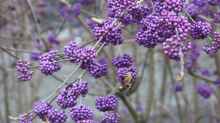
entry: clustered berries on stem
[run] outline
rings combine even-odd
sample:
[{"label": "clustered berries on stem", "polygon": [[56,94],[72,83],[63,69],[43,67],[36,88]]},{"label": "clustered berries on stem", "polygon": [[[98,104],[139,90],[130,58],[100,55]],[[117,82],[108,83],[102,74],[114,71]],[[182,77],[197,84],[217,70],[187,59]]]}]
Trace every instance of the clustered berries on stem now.
[{"label": "clustered berries on stem", "polygon": [[[123,44],[124,40],[123,31],[127,25],[135,25],[139,28],[134,36],[135,37],[134,42],[141,46],[148,48],[153,48],[160,46],[165,55],[171,59],[178,61],[181,59],[181,55],[188,55],[192,49],[195,42],[200,39],[207,39],[211,42],[203,46],[203,50],[208,54],[215,54],[220,48],[220,33],[216,32],[210,23],[204,19],[199,18],[199,14],[203,15],[206,13],[196,10],[207,5],[215,6],[220,4],[217,0],[205,0],[201,1],[195,0],[188,5],[185,0],[152,0],[152,9],[142,0],[107,0],[107,16],[102,20],[90,19],[88,26],[96,42],[96,44],[92,47],[83,46],[74,41],[70,41],[64,48],[63,52],[52,49],[47,49],[50,51],[43,53],[32,53],[32,59],[37,61],[39,70],[45,75],[49,76],[62,69],[60,62],[67,59],[71,63],[79,65],[80,68],[88,72],[95,80],[108,74],[108,64],[105,58],[98,58],[98,53],[97,44],[101,47],[111,45],[113,46]],[[64,123],[67,119],[65,112],[66,108],[71,110],[69,111],[71,119],[78,123],[90,123],[94,122],[94,115],[92,109],[82,104],[77,105],[77,98],[80,96],[85,96],[88,92],[88,82],[78,78],[79,79],[70,83],[64,82],[67,85],[63,88],[59,88],[59,92],[55,99],[60,109],[58,109],[53,106],[47,101],[39,101],[34,104],[33,109],[34,114],[44,121],[48,121],[51,123]],[[137,69],[133,59],[129,54],[123,54],[113,58],[112,63],[116,69],[116,73],[117,79],[123,87],[131,86],[137,77]],[[99,111],[104,112],[104,117],[101,123],[118,123],[120,120],[117,110],[118,104],[118,98],[112,95],[98,97],[96,100],[96,107]],[[62,3],[59,10],[60,14],[65,20],[72,21],[74,16],[75,17],[79,16],[81,7],[87,5],[92,4],[94,0],[77,0],[70,4]],[[32,75],[33,73],[31,63],[23,60],[18,60],[16,64],[17,78],[22,81],[27,81],[32,79]],[[209,98],[212,93],[212,88],[205,84],[199,84],[196,89],[199,94],[205,98]],[[20,123],[31,123],[33,114],[20,115]],[[49,43],[59,45],[59,42],[54,34],[49,33],[48,40]],[[182,90],[181,86],[176,86],[176,91]]]}]

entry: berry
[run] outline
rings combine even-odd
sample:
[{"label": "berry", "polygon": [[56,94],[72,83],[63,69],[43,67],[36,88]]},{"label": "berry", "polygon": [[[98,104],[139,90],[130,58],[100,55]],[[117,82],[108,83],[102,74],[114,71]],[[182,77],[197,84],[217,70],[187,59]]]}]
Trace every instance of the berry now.
[{"label": "berry", "polygon": [[93,112],[89,107],[82,105],[78,105],[80,106],[73,107],[70,111],[71,118],[76,122],[83,120],[92,120],[93,118]]},{"label": "berry", "polygon": [[73,85],[70,85],[66,87],[59,92],[59,94],[56,99],[58,105],[62,108],[63,108],[63,109],[72,107],[76,105],[76,101],[78,96],[71,92],[74,92],[74,90],[72,86]]},{"label": "berry", "polygon": [[27,61],[22,60],[18,60],[16,63],[16,67],[17,77],[20,81],[27,81],[32,79],[33,71],[31,71],[30,63]]},{"label": "berry", "polygon": [[97,123],[93,120],[79,120],[81,121],[77,121],[76,123]]},{"label": "berry", "polygon": [[19,123],[32,123],[33,115],[34,114],[29,113],[31,114],[23,114],[19,115]]},{"label": "berry", "polygon": [[124,54],[120,56],[118,56],[112,59],[112,64],[118,68],[123,67],[128,67],[132,66],[132,65],[134,62],[133,58],[129,55],[128,54]]},{"label": "berry", "polygon": [[108,112],[107,111],[104,115],[104,117],[101,123],[119,123],[120,121],[120,117],[119,113],[112,111]]},{"label": "berry", "polygon": [[67,58],[69,58],[72,63],[86,63],[93,60],[96,56],[96,52],[95,49],[91,48],[82,48],[77,45],[74,41],[71,41],[69,44],[64,47],[64,53]]},{"label": "berry", "polygon": [[125,24],[128,24],[132,22],[132,15],[131,15],[127,13],[125,13],[126,10],[129,11],[129,9],[132,9],[132,7],[136,7],[137,5],[137,1],[135,0],[107,0],[107,6],[108,12],[108,16],[115,18],[117,18]]},{"label": "berry", "polygon": [[118,99],[117,97],[113,95],[108,95],[110,96],[101,96],[96,99],[96,108],[101,111],[106,112],[104,111],[109,111],[116,110],[118,106],[118,102],[119,104]]},{"label": "berry", "polygon": [[191,34],[194,39],[204,39],[205,38],[211,33],[212,29],[211,25],[209,23],[200,21],[195,22],[192,26],[191,33]]},{"label": "berry", "polygon": [[65,111],[59,111],[58,109],[52,108],[48,110],[48,112],[47,117],[50,123],[65,123],[67,119],[67,117],[64,112]]},{"label": "berry", "polygon": [[81,5],[82,4],[77,3],[73,5],[69,6],[65,4],[61,3],[59,10],[60,15],[66,20],[68,21],[72,21],[75,19],[73,18],[80,15]]},{"label": "berry", "polygon": [[30,55],[30,59],[34,61],[38,61],[40,56],[42,53],[38,52],[31,52]]},{"label": "berry", "polygon": [[51,32],[49,32],[48,35],[48,42],[51,44],[59,45],[60,43],[57,38],[55,34]]},{"label": "berry", "polygon": [[81,81],[76,82],[72,84],[72,87],[74,91],[73,93],[78,96],[80,95],[85,96],[88,92],[88,85],[87,81],[79,80]]},{"label": "berry", "polygon": [[208,54],[212,55],[216,53],[217,53],[217,52],[220,48],[220,33],[214,32],[214,34],[212,36],[213,41],[211,43],[204,46],[203,45],[203,50]]},{"label": "berry", "polygon": [[183,84],[178,82],[177,82],[174,87],[174,91],[177,92],[181,92],[183,89]]},{"label": "berry", "polygon": [[198,94],[200,95],[206,99],[207,99],[212,95],[213,91],[213,90],[208,84],[202,83],[203,84],[199,83],[201,84],[197,84],[196,89]]},{"label": "berry", "polygon": [[116,19],[112,18],[107,18],[104,22],[95,24],[95,26],[93,23],[92,29],[91,27],[94,36],[98,42],[99,41],[101,43],[116,45],[121,44],[123,40],[122,39],[122,31],[119,25],[119,24]]},{"label": "berry", "polygon": [[164,42],[162,48],[163,46],[163,50],[166,55],[170,58],[176,60],[180,60],[180,52],[182,49],[182,53],[185,54],[191,49],[191,42],[187,42],[183,41],[182,40],[181,38],[177,36],[174,36],[168,39]]},{"label": "berry", "polygon": [[154,48],[156,46],[159,39],[159,37],[157,33],[152,31],[153,30],[147,30],[141,29],[137,32],[136,37],[136,41],[138,44],[148,48]]},{"label": "berry", "polygon": [[40,70],[42,73],[46,75],[50,75],[54,73],[55,72],[59,71],[61,68],[61,67],[58,62],[57,50],[56,52],[55,50],[53,51],[54,50],[50,51],[41,55],[39,60],[39,64]]},{"label": "berry", "polygon": [[97,61],[95,60],[93,60],[90,64],[89,62],[88,70],[91,75],[96,78],[99,78],[106,75],[108,71],[106,70],[108,70],[107,61],[105,59],[101,59]]},{"label": "berry", "polygon": [[181,12],[184,6],[184,4],[185,0],[164,0],[164,1],[166,8],[167,9],[171,11],[180,12]]},{"label": "berry", "polygon": [[48,110],[52,108],[52,106],[46,102],[40,101],[36,102],[35,102],[33,106],[33,110],[36,115],[41,119],[44,121],[47,120],[44,118],[46,118],[48,111]]}]

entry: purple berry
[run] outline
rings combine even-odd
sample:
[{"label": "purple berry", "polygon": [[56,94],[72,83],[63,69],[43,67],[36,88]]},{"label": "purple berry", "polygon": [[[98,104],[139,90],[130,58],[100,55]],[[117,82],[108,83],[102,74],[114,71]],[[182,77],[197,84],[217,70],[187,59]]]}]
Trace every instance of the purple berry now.
[{"label": "purple berry", "polygon": [[213,91],[213,90],[208,84],[202,83],[203,84],[199,83],[201,84],[197,84],[196,89],[198,94],[200,95],[206,99],[207,99],[212,95]]},{"label": "purple berry", "polygon": [[38,61],[40,56],[43,54],[39,52],[31,52],[30,55],[30,59],[34,61]]},{"label": "purple berry", "polygon": [[73,21],[75,17],[80,15],[81,5],[82,4],[77,3],[73,5],[69,6],[65,4],[61,3],[59,10],[60,15],[66,20],[69,21]]},{"label": "purple berry", "polygon": [[98,123],[93,120],[81,120],[76,122],[77,123]]},{"label": "purple berry", "polygon": [[65,111],[58,111],[60,110],[53,108],[51,108],[48,110],[47,117],[50,123],[65,123],[67,119],[67,117],[64,112]]},{"label": "purple berry", "polygon": [[16,67],[17,77],[20,81],[27,81],[32,79],[33,71],[31,71],[30,63],[27,61],[22,60],[18,60],[16,63]]},{"label": "purple berry", "polygon": [[60,70],[61,68],[61,67],[58,62],[57,50],[56,52],[55,50],[53,51],[54,50],[50,51],[41,55],[39,60],[39,64],[40,70],[43,74],[48,75],[50,75]]},{"label": "purple berry", "polygon": [[117,18],[125,24],[128,24],[132,22],[132,15],[129,14],[124,12],[125,10],[129,11],[129,10],[133,8],[131,7],[136,7],[137,5],[137,1],[135,0],[107,0],[107,6],[108,12],[108,16],[115,18]]},{"label": "purple berry", "polygon": [[174,85],[174,91],[177,92],[181,92],[183,89],[183,84],[178,82]]},{"label": "purple berry", "polygon": [[120,26],[119,25],[119,24],[115,18],[107,18],[104,22],[95,24],[95,25],[93,24],[92,30],[93,34],[97,41],[99,41],[101,43],[116,45],[117,45],[121,44],[123,40],[122,39],[122,31]]},{"label": "purple berry", "polygon": [[85,96],[88,92],[88,82],[86,81],[80,80],[72,84],[72,87],[74,91],[73,93],[78,96],[80,95]]},{"label": "purple berry", "polygon": [[60,107],[64,109],[67,108],[74,107],[76,104],[76,102],[78,95],[76,95],[73,93],[74,91],[73,87],[71,86],[73,85],[69,85],[63,89],[59,92],[59,94],[56,99],[57,103]]},{"label": "purple berry", "polygon": [[52,108],[52,106],[46,102],[40,101],[36,102],[35,102],[33,106],[33,110],[36,115],[41,119],[44,121],[46,120],[46,115],[47,117],[48,110]]},{"label": "purple berry", "polygon": [[122,54],[124,55],[118,56],[112,59],[112,64],[118,68],[123,67],[129,67],[133,65],[134,61],[132,57],[131,56],[127,54]]},{"label": "purple berry", "polygon": [[57,38],[56,36],[53,32],[49,32],[48,35],[48,41],[50,44],[59,45],[60,43]]},{"label": "purple berry", "polygon": [[110,96],[101,96],[96,99],[96,108],[101,111],[105,112],[106,111],[112,111],[117,109],[118,105],[119,101],[118,103],[118,99],[117,97],[113,95],[108,95]]},{"label": "purple berry", "polygon": [[33,115],[32,113],[28,114],[23,114],[19,115],[19,123],[32,123]]},{"label": "purple berry", "polygon": [[103,123],[119,123],[120,121],[120,117],[119,113],[112,111],[108,112],[107,111],[104,115],[104,117],[102,121],[100,122]]},{"label": "purple berry", "polygon": [[170,58],[176,60],[180,60],[180,52],[182,49],[182,53],[185,54],[191,49],[191,42],[187,42],[183,41],[182,40],[181,38],[177,36],[174,36],[166,40],[163,44],[163,49],[165,54]]},{"label": "purple berry", "polygon": [[71,118],[76,122],[82,120],[92,120],[93,118],[93,112],[89,107],[82,105],[78,105],[80,106],[73,107],[70,111]]},{"label": "purple berry", "polygon": [[209,23],[200,21],[195,22],[192,26],[191,33],[191,34],[194,39],[204,39],[205,38],[211,33],[212,29],[211,25]]},{"label": "purple berry", "polygon": [[90,63],[89,64],[88,68],[87,68],[89,73],[94,77],[97,78],[99,78],[106,75],[108,71],[107,61],[104,59],[99,59],[101,60],[96,61],[98,60],[94,60]]},{"label": "purple berry", "polygon": [[96,51],[92,48],[82,48],[77,45],[74,41],[71,41],[69,44],[64,47],[64,53],[67,58],[70,59],[71,62],[74,63],[86,63],[93,60],[96,56]]},{"label": "purple berry", "polygon": [[185,0],[164,0],[164,1],[166,8],[167,9],[171,11],[180,12],[181,12],[184,6],[184,4]]}]

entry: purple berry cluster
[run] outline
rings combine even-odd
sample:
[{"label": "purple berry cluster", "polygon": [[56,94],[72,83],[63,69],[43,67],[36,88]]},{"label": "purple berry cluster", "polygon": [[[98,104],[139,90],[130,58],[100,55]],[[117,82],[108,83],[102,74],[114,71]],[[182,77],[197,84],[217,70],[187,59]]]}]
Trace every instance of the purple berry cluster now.
[{"label": "purple berry cluster", "polygon": [[32,79],[32,77],[33,71],[31,71],[31,67],[29,62],[27,61],[22,60],[18,60],[16,63],[16,67],[17,77],[20,81],[27,81]]},{"label": "purple berry cluster", "polygon": [[59,110],[54,108],[50,108],[47,113],[47,117],[49,122],[52,123],[65,123],[67,119],[67,117],[64,111],[59,111]]},{"label": "purple berry cluster", "polygon": [[[163,50],[166,55],[171,59],[178,60],[180,60],[180,53],[182,52],[184,54],[192,48],[191,43],[192,42],[183,42],[181,38],[177,36],[174,36],[166,40],[163,44]],[[184,43],[186,44],[183,44]]]},{"label": "purple berry cluster", "polygon": [[140,20],[151,13],[151,11],[146,5],[142,4],[136,0],[108,0],[107,3],[108,11],[108,16],[114,18],[116,18],[121,22],[126,25],[129,24],[138,23],[136,24],[140,23]]},{"label": "purple berry cluster", "polygon": [[[130,82],[135,80],[137,75],[137,70],[135,66],[133,58],[129,55],[128,54],[124,54],[120,56],[118,56],[112,59],[112,63],[116,68],[117,78],[121,83],[123,86],[127,86],[125,85],[130,83]],[[129,80],[127,79],[128,77],[129,79]]]},{"label": "purple berry cluster", "polygon": [[96,108],[101,111],[105,112],[106,111],[113,111],[117,110],[118,105],[119,101],[118,103],[118,98],[116,96],[112,95],[107,95],[109,96],[101,96],[97,98],[96,99]]},{"label": "purple berry cluster", "polygon": [[33,115],[34,114],[30,113],[28,114],[23,114],[19,115],[19,123],[32,123]]},{"label": "purple berry cluster", "polygon": [[88,92],[88,83],[85,81],[80,80],[70,84],[63,89],[61,90],[60,91],[56,99],[57,103],[60,107],[64,109],[73,107],[75,106],[77,102],[76,103],[78,96],[83,95],[81,96],[85,96]]},{"label": "purple berry cluster", "polygon": [[195,39],[204,39],[205,38],[211,33],[212,29],[211,25],[209,23],[200,21],[195,22],[192,26],[191,32],[191,36]]},{"label": "purple berry cluster", "polygon": [[41,55],[39,59],[39,68],[42,73],[46,75],[51,75],[56,72],[60,70],[61,68],[61,67],[58,62],[58,57],[57,52],[59,51],[53,50],[50,51]]},{"label": "purple berry cluster", "polygon": [[91,76],[93,76],[95,78],[99,78],[103,76],[107,75],[108,69],[108,67],[106,59],[102,58],[104,59],[96,60],[94,60],[90,63],[89,64],[87,70]]},{"label": "purple berry cluster", "polygon": [[123,67],[128,67],[132,66],[134,62],[133,58],[129,55],[128,54],[124,54],[120,56],[118,56],[112,59],[112,64],[116,67],[118,68]]},{"label": "purple berry cluster", "polygon": [[52,107],[49,103],[42,101],[37,101],[39,102],[35,102],[33,106],[33,111],[38,117],[44,121],[45,121],[47,116],[48,110],[52,108]]},{"label": "purple berry cluster", "polygon": [[92,110],[88,107],[84,105],[78,105],[80,106],[76,106],[72,108],[71,107],[70,114],[70,115],[73,121],[74,120],[76,122],[82,123],[79,121],[84,121],[84,123],[87,119],[88,121],[93,119],[93,115],[94,115]]},{"label": "purple berry cluster", "polygon": [[212,55],[216,53],[217,53],[217,52],[220,48],[220,33],[214,32],[214,34],[212,36],[212,42],[204,46],[203,45],[203,50],[208,54]]},{"label": "purple berry cluster", "polygon": [[90,27],[92,27],[91,29],[94,36],[96,40],[97,41],[101,43],[103,43],[107,45],[107,44],[118,45],[122,43],[123,41],[122,36],[122,32],[121,27],[117,20],[118,19],[112,18],[107,18],[107,19],[102,22],[103,23],[93,22],[94,24]]},{"label": "purple berry cluster", "polygon": [[70,41],[70,43],[64,47],[64,54],[66,58],[67,56],[68,60],[69,58],[71,62],[76,63],[86,63],[90,61],[91,61],[96,58],[96,52],[93,48],[81,47],[73,41]]},{"label": "purple berry cluster", "polygon": [[102,119],[101,123],[120,123],[120,117],[119,113],[112,111],[108,111],[110,112],[105,112],[103,120]]},{"label": "purple berry cluster", "polygon": [[53,107],[48,103],[43,101],[39,101],[35,103],[34,102],[33,111],[41,120],[45,121],[49,121],[51,123],[65,123],[67,119],[67,117],[64,111],[61,111]]}]

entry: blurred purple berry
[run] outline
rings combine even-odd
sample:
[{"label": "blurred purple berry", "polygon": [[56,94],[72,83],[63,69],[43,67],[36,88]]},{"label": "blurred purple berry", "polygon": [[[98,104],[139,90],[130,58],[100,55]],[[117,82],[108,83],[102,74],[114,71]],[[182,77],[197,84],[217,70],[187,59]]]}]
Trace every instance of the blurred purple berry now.
[{"label": "blurred purple berry", "polygon": [[212,95],[213,91],[213,90],[208,84],[204,83],[199,83],[201,84],[197,84],[196,89],[198,94],[205,98],[206,99],[207,99]]},{"label": "blurred purple berry", "polygon": [[179,92],[183,91],[183,84],[179,82],[177,82],[174,86],[174,90],[175,92]]},{"label": "blurred purple berry", "polygon": [[76,122],[77,123],[98,123],[93,120],[81,120]]},{"label": "blurred purple berry", "polygon": [[48,35],[48,41],[50,44],[59,45],[60,43],[57,38],[56,36],[53,32],[49,32]]},{"label": "blurred purple berry", "polygon": [[73,21],[75,17],[80,15],[81,5],[82,4],[77,3],[70,6],[65,4],[61,4],[60,7],[59,11],[61,16],[66,20],[69,21]]},{"label": "blurred purple berry", "polygon": [[19,80],[22,81],[27,81],[32,79],[33,71],[31,71],[31,67],[29,62],[27,61],[22,60],[18,60],[16,63],[16,74],[18,75],[16,75]]},{"label": "blurred purple berry", "polygon": [[105,112],[106,111],[113,111],[117,109],[118,105],[119,101],[118,103],[118,99],[117,97],[113,95],[108,95],[110,96],[101,96],[97,98],[96,99],[96,108],[101,111]]},{"label": "blurred purple berry", "polygon": [[70,115],[73,121],[74,120],[76,122],[80,121],[81,120],[92,120],[93,118],[93,111],[88,107],[84,105],[81,105],[73,107],[70,111]]},{"label": "blurred purple berry", "polygon": [[43,53],[37,52],[31,52],[30,55],[30,59],[34,61],[38,61],[40,57],[42,54]]}]

